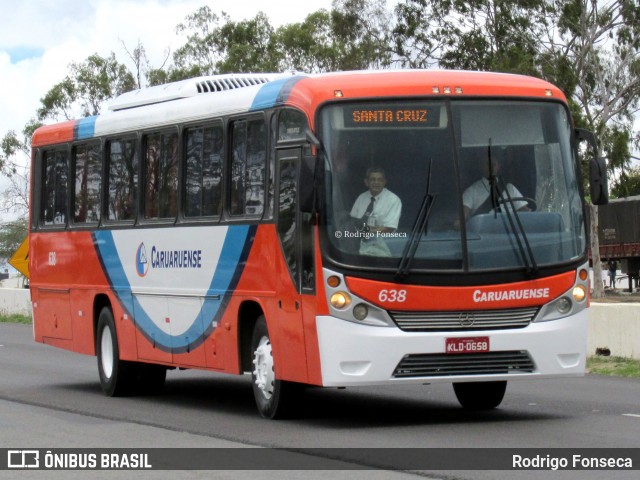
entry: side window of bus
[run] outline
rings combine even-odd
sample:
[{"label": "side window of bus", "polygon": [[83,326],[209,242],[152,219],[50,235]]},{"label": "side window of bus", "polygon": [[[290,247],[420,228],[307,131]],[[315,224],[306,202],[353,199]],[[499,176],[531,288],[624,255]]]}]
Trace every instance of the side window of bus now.
[{"label": "side window of bus", "polygon": [[308,127],[306,116],[300,111],[289,109],[285,109],[280,112],[278,123],[278,141],[297,140],[305,140]]},{"label": "side window of bus", "polygon": [[283,251],[293,279],[297,279],[297,248],[296,250],[297,239],[296,235],[297,229],[297,165],[298,159],[293,159],[285,158],[280,160],[279,197],[279,206],[277,226],[277,231],[281,240]]},{"label": "side window of bus", "polygon": [[271,219],[274,217],[275,191],[275,169],[276,155],[277,133],[277,114],[271,114],[269,130],[270,140],[268,166],[267,205],[266,204],[267,209],[263,218]]},{"label": "side window of bus", "polygon": [[53,150],[43,152],[43,195],[41,203],[41,218],[44,225],[57,225],[65,226],[67,218],[67,209],[68,177],[68,154],[67,150]]},{"label": "side window of bus", "polygon": [[144,155],[145,205],[145,219],[164,219],[175,218],[177,213],[178,162],[178,133],[164,133],[162,134],[151,134],[146,137]]},{"label": "side window of bus", "polygon": [[114,140],[107,143],[108,153],[108,175],[107,218],[111,221],[129,221],[135,219],[137,211],[138,185],[138,172],[139,162],[135,139],[127,140]]},{"label": "side window of bus", "polygon": [[223,129],[221,124],[212,126],[190,128],[186,130],[185,138],[186,170],[185,180],[186,184],[184,213],[186,217],[219,216],[221,212],[223,141]]},{"label": "side window of bus", "polygon": [[73,160],[75,181],[74,192],[74,205],[75,203],[74,220],[75,223],[98,223],[100,219],[100,191],[102,180],[102,158],[99,144],[87,144],[74,147],[73,152]]},{"label": "side window of bus", "polygon": [[248,215],[255,216],[263,214],[265,201],[266,144],[266,127],[264,119],[255,119],[257,120],[239,121],[233,122],[231,131],[232,139],[230,189],[230,214],[235,215]]}]

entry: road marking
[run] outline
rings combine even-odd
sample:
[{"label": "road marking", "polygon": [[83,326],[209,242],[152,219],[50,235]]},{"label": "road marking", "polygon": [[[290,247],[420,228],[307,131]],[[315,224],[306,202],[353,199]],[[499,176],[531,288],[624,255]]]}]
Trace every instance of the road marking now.
[{"label": "road marking", "polygon": [[639,418],[640,418],[640,414],[621,414],[624,416]]}]

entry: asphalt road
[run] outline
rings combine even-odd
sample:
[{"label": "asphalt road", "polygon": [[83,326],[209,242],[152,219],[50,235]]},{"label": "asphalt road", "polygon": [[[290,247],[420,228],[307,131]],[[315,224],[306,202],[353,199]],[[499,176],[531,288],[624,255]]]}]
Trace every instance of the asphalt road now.
[{"label": "asphalt road", "polygon": [[[303,417],[285,421],[267,421],[259,417],[255,408],[248,378],[193,371],[169,371],[164,395],[151,397],[109,398],[103,396],[98,381],[96,359],[34,343],[29,325],[0,324],[0,448],[51,448],[250,447],[271,447],[298,450],[304,448],[534,448],[640,448],[640,380],[587,375],[583,378],[510,383],[503,403],[497,410],[481,413],[470,413],[460,409],[450,385],[408,386],[389,388],[309,389],[304,397],[305,413]],[[365,471],[361,472],[332,472],[331,478],[360,479],[425,477],[452,479],[509,479],[550,478],[551,472],[478,471],[394,472]],[[245,472],[220,471],[216,472],[185,472],[179,478],[325,478],[318,472]],[[637,471],[564,471],[553,473],[553,478],[570,479],[596,478],[600,479],[637,478]],[[94,472],[88,477],[78,472],[33,472],[9,478],[122,478],[107,472]],[[176,474],[156,472],[136,472],[136,478],[175,478]],[[350,462],[348,451],[340,460]]]}]

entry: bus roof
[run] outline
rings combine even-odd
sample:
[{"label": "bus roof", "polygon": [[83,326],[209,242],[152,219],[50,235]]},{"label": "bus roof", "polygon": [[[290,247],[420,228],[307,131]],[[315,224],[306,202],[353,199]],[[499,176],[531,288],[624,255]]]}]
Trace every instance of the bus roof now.
[{"label": "bus roof", "polygon": [[307,75],[294,72],[266,74],[238,74],[201,77],[126,93],[113,100],[101,115],[41,127],[33,134],[32,147],[56,144],[108,135],[116,135],[139,130],[152,130],[179,123],[203,120],[216,116],[239,114],[282,105],[295,106],[308,113],[312,123],[314,110],[321,104],[330,100],[364,98],[423,97],[528,97],[553,98],[566,102],[565,96],[558,88],[547,82],[536,78],[512,74],[443,70],[380,70],[331,73]]}]

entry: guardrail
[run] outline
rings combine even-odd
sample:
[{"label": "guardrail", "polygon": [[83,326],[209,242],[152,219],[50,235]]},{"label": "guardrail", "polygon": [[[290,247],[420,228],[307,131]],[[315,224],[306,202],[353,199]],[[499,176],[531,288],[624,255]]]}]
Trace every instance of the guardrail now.
[{"label": "guardrail", "polygon": [[[589,312],[588,355],[595,355],[597,349],[609,350],[611,355],[629,358],[640,359],[640,303],[606,304],[592,303]],[[0,288],[0,314],[16,314],[31,315],[31,306],[29,289],[11,288]]]}]

